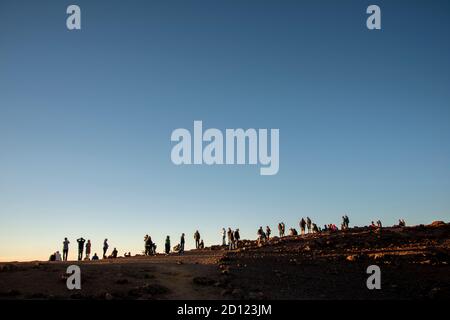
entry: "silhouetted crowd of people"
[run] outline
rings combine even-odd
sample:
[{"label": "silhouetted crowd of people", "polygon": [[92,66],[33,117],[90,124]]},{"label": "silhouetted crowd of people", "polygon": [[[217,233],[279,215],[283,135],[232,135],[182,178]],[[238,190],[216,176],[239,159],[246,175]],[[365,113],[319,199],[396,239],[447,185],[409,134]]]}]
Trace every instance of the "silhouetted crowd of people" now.
[{"label": "silhouetted crowd of people", "polygon": [[[96,252],[91,259],[91,247],[92,245],[90,240],[85,240],[82,236],[76,240],[78,244],[78,255],[77,257],[78,261],[85,260],[100,260]],[[49,260],[52,261],[67,261],[68,259],[69,246],[70,242],[66,236],[63,242],[63,253],[62,258],[59,251],[54,252],[56,253],[51,254]],[[103,259],[110,258],[117,258],[118,252],[115,247],[111,253],[111,255],[107,256],[107,251],[109,247],[108,243],[108,239],[105,239],[103,245]],[[127,256],[126,252],[123,256]],[[127,253],[130,255],[131,257],[131,253]]]},{"label": "silhouetted crowd of people", "polygon": [[[335,224],[325,224],[323,230],[308,217],[304,218],[302,217],[299,222],[300,234],[301,236],[323,232],[335,232],[339,230]],[[234,231],[229,227],[228,229],[222,228],[221,237],[222,235],[222,246],[228,248],[228,250],[234,250],[240,248],[240,233],[237,227]],[[78,244],[78,260],[100,260],[96,252],[91,259],[91,252],[92,244],[90,240],[85,240],[82,236],[76,240]],[[172,252],[180,254],[183,254],[185,250],[185,234],[181,233],[180,242],[174,246],[171,252],[171,242],[169,234],[166,237],[164,251],[167,256]],[[64,237],[62,256],[58,250],[50,256],[50,261],[67,261],[70,241]],[[152,240],[151,235],[144,235],[144,249],[143,254],[146,256],[156,255],[157,246]],[[265,231],[261,225],[257,231],[257,244],[261,245],[271,240],[271,227],[266,226]],[[113,249],[110,255],[107,255],[109,247],[108,238],[103,241],[103,259],[113,259],[118,257],[118,252],[116,248]],[[381,219],[376,222],[372,221],[368,227],[370,231],[381,237],[382,225]],[[204,249],[205,245],[199,231],[197,229],[193,235],[196,249]],[[342,216],[341,230],[345,231],[349,229],[350,221],[348,215]],[[286,227],[283,221],[278,224],[278,233],[280,238],[286,236]],[[288,236],[298,236],[299,232],[294,228],[290,228]],[[399,219],[398,227],[406,227],[406,223],[404,219]],[[131,252],[126,252],[123,257],[131,257]]]}]

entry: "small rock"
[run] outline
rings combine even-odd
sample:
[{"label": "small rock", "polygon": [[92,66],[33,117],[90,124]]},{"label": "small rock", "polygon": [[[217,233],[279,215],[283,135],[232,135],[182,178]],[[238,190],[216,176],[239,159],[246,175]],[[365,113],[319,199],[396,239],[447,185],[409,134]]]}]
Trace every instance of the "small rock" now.
[{"label": "small rock", "polygon": [[225,289],[221,291],[221,295],[224,296],[230,295],[231,293],[232,292],[228,289]]},{"label": "small rock", "polygon": [[124,284],[127,284],[129,281],[126,279],[119,279],[115,282],[118,284],[122,284],[120,285]]},{"label": "small rock", "polygon": [[142,289],[145,293],[152,294],[150,295],[164,294],[169,292],[169,289],[161,285],[157,284],[148,284],[144,286],[143,285]]},{"label": "small rock", "polygon": [[233,290],[232,290],[231,294],[234,298],[238,299],[242,299],[243,295],[243,291],[241,289],[237,288]]},{"label": "small rock", "polygon": [[16,290],[13,289],[9,290],[5,292],[0,292],[0,296],[13,297],[15,297],[21,295],[21,292],[17,290]]},{"label": "small rock", "polygon": [[257,292],[251,292],[248,294],[248,298],[251,300],[263,300],[265,297],[263,292],[259,291]]},{"label": "small rock", "polygon": [[128,291],[128,295],[132,297],[138,297],[142,296],[142,293],[140,289],[138,288],[133,288]]},{"label": "small rock", "polygon": [[42,293],[35,293],[31,295],[30,298],[33,299],[45,299],[49,297],[46,294]]},{"label": "small rock", "polygon": [[79,300],[83,298],[84,297],[80,294],[82,293],[73,293],[75,294],[71,294],[70,297],[72,299]]},{"label": "small rock", "polygon": [[104,298],[106,299],[104,300],[113,300],[113,297],[110,293],[106,293]]},{"label": "small rock", "polygon": [[435,299],[439,298],[441,292],[441,288],[436,287],[432,289],[431,289],[429,293],[428,292],[428,297],[431,299]]},{"label": "small rock", "polygon": [[358,258],[358,256],[356,255],[350,255],[346,257],[346,260],[352,262],[356,261]]},{"label": "small rock", "polygon": [[193,282],[198,285],[205,286],[209,286],[214,284],[215,282],[214,280],[206,277],[195,277],[194,279],[193,277]]}]

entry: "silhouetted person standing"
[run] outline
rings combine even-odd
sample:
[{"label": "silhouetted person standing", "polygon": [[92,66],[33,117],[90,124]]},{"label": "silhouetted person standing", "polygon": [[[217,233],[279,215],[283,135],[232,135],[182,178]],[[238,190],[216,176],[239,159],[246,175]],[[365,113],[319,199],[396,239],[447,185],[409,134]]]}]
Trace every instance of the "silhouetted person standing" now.
[{"label": "silhouetted person standing", "polygon": [[91,249],[91,241],[89,240],[87,240],[86,247],[86,259],[90,259]]},{"label": "silhouetted person standing", "polygon": [[170,253],[170,238],[168,235],[166,238],[165,247],[165,251],[167,255]]},{"label": "silhouetted person standing", "polygon": [[194,235],[195,242],[196,248],[197,249],[199,248],[200,242],[200,237],[201,239],[199,231],[197,230]]},{"label": "silhouetted person standing", "polygon": [[271,230],[269,226],[266,226],[266,236],[267,240],[270,240]]},{"label": "silhouetted person standing", "polygon": [[226,230],[224,227],[222,230],[222,246],[226,246]]},{"label": "silhouetted person standing", "polygon": [[380,219],[379,221],[378,219],[377,224],[378,237],[381,238],[382,234],[382,223]]},{"label": "silhouetted person standing", "polygon": [[233,245],[232,246],[233,232],[229,226],[227,233],[228,244],[229,250],[231,250]]},{"label": "silhouetted person standing", "polygon": [[240,235],[238,227],[234,232],[235,249],[237,249],[239,247]]},{"label": "silhouetted person standing", "polygon": [[302,236],[303,234],[304,236],[305,232],[306,222],[304,218],[302,218],[299,224]]},{"label": "silhouetted person standing", "polygon": [[261,225],[257,232],[257,244],[260,245],[264,242],[265,242],[266,238],[266,235],[263,230],[263,229]]},{"label": "silhouetted person standing", "polygon": [[105,259],[107,257],[106,254],[109,247],[108,243],[108,239],[106,239],[104,240],[103,249],[103,258]]},{"label": "silhouetted person standing", "polygon": [[85,239],[81,237],[82,238],[77,239],[78,245],[78,260],[81,261],[82,259],[84,247],[84,244],[86,240]]},{"label": "silhouetted person standing", "polygon": [[144,239],[145,243],[145,255],[149,256],[150,255],[152,254],[153,250],[153,244],[151,236],[147,235],[146,235]]},{"label": "silhouetted person standing", "polygon": [[181,254],[184,253],[185,243],[185,235],[186,234],[182,233],[180,241],[180,249],[179,253]]},{"label": "silhouetted person standing", "polygon": [[310,218],[308,216],[306,222],[307,224],[308,234],[311,233],[312,222]]},{"label": "silhouetted person standing", "polygon": [[66,237],[63,242],[63,260],[66,261],[67,261],[68,257],[69,245],[70,243]]}]

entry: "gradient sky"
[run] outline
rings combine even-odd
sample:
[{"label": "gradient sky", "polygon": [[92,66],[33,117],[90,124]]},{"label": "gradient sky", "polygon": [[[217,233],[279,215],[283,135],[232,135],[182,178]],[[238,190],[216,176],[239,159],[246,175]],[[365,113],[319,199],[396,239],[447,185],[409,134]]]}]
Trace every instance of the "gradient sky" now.
[{"label": "gradient sky", "polygon": [[[320,224],[340,222],[340,217],[347,212],[353,225],[364,225],[377,218],[390,225],[403,218],[410,224],[429,223],[434,220],[450,221],[450,1],[437,1],[316,1],[245,0],[139,1],[36,1],[0,0],[0,260],[47,259],[52,252],[61,250],[64,236],[71,240],[70,259],[76,258],[76,238],[82,236],[93,241],[93,251],[100,253],[103,239],[108,237],[111,248],[138,254],[143,248],[143,236],[149,233],[162,251],[165,235],[171,235],[173,246],[183,231],[187,234],[187,248],[193,248],[193,233],[198,227],[207,245],[221,242],[221,227],[239,227],[244,238],[255,238],[258,226],[271,225],[274,232],[279,221],[298,228],[299,218],[308,215]],[[170,159],[170,133],[177,128],[192,128],[194,120],[203,120],[204,128],[280,128],[280,170],[277,176],[260,176],[258,166],[174,166]],[[382,9],[382,31],[369,31],[366,27],[366,7],[377,3]],[[82,9],[82,31],[66,30],[66,7],[77,3]]]}]

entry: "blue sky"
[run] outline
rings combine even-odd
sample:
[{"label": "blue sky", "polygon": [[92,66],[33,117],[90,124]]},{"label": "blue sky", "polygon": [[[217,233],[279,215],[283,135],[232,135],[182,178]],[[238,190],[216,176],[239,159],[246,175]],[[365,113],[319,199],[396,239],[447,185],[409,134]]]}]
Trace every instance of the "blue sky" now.
[{"label": "blue sky", "polygon": [[[94,251],[100,252],[102,239],[107,238],[120,252],[141,252],[145,233],[153,236],[161,250],[166,235],[170,235],[174,245],[183,231],[187,234],[187,247],[193,247],[192,235],[198,227],[207,245],[219,242],[221,227],[239,227],[244,238],[255,238],[256,228],[270,224],[274,231],[279,220],[297,228],[300,217],[308,215],[320,224],[339,223],[342,215],[347,212],[352,224],[363,225],[376,218],[393,225],[400,217],[413,224],[450,219],[450,43],[450,5],[448,1],[223,1],[3,1],[0,9],[0,260],[47,259],[50,253],[61,249],[64,236],[72,240],[71,258],[75,258],[75,239],[82,236],[93,241]],[[174,166],[170,160],[171,132],[177,128],[192,128],[194,120],[202,120],[205,128],[280,128],[280,172],[274,176],[260,176],[258,166]],[[67,5],[77,3],[82,9],[82,31],[67,31],[65,23]],[[382,9],[382,31],[369,31],[366,27],[366,7],[377,3]]]}]

